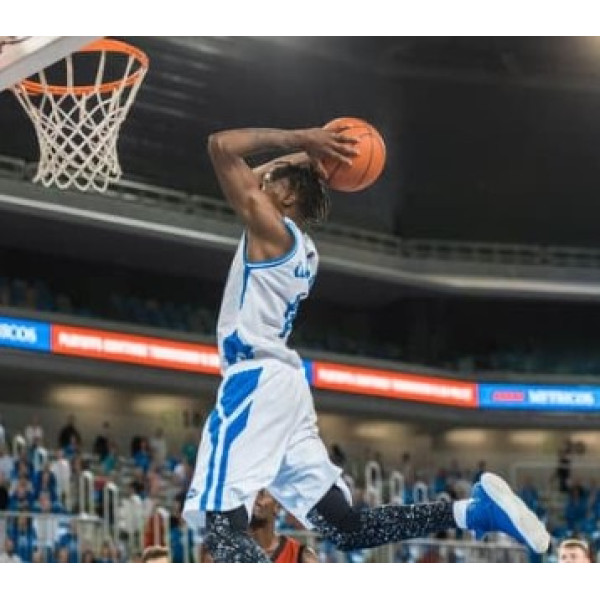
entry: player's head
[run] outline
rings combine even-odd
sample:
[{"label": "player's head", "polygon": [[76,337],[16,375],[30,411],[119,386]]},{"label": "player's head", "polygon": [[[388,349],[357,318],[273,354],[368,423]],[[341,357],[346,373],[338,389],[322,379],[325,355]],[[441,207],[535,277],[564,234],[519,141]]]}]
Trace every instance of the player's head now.
[{"label": "player's head", "polygon": [[263,527],[270,523],[274,523],[280,507],[278,503],[269,492],[265,490],[261,490],[258,494],[254,504],[250,524],[250,528],[256,528]]},{"label": "player's head", "polygon": [[558,550],[558,562],[563,563],[590,563],[592,562],[589,544],[584,540],[572,538],[562,541]]},{"label": "player's head", "polygon": [[160,546],[151,546],[144,549],[142,556],[142,563],[170,563],[170,554],[168,548]]},{"label": "player's head", "polygon": [[282,164],[281,166],[277,166],[263,176],[262,187],[263,191],[267,192],[282,212],[293,212],[306,224],[317,223],[325,221],[329,214],[331,205],[328,193],[320,178],[319,173],[313,165],[300,165]]}]

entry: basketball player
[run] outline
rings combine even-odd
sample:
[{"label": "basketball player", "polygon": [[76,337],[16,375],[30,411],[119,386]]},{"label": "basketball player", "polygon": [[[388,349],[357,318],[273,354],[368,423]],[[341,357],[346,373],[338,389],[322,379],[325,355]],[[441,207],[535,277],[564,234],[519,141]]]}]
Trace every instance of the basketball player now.
[{"label": "basketball player", "polygon": [[[184,517],[191,526],[205,527],[204,543],[216,562],[269,562],[269,557],[248,534],[249,517],[258,491],[265,488],[306,527],[313,528],[343,551],[376,546],[457,527],[478,532],[504,531],[539,553],[546,551],[550,539],[544,527],[500,477],[485,472],[469,500],[401,506],[385,506],[359,511],[352,509],[350,493],[341,476],[341,469],[332,463],[318,433],[312,397],[300,357],[286,345],[300,304],[309,294],[317,275],[318,257],[314,244],[305,232],[309,224],[326,219],[330,202],[321,179],[324,175],[321,160],[327,157],[351,164],[358,141],[339,130],[314,128],[298,130],[243,129],[220,132],[209,136],[208,151],[223,192],[245,227],[225,285],[217,330],[223,377],[215,407],[205,424],[193,479],[184,505]],[[268,151],[296,152],[252,170],[245,158]]]}]

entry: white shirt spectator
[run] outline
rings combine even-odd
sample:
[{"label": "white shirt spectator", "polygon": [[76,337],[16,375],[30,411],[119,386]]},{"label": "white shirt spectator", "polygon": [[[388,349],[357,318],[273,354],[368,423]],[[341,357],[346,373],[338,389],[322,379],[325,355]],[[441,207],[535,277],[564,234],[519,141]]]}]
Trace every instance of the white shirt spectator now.
[{"label": "white shirt spectator", "polygon": [[32,446],[37,438],[42,445],[43,443],[43,439],[44,435],[42,427],[35,422],[26,426],[24,433],[28,448]]},{"label": "white shirt spectator", "polygon": [[4,479],[8,482],[11,478],[12,473],[14,466],[14,459],[10,455],[6,453],[6,449],[2,443],[0,443],[0,473],[4,474]]},{"label": "white shirt spectator", "polygon": [[58,540],[59,528],[59,517],[51,513],[49,508],[45,508],[40,515],[33,517],[33,526],[36,536],[36,541],[39,548],[48,549],[52,549]]},{"label": "white shirt spectator", "polygon": [[70,507],[70,500],[69,496],[70,492],[71,467],[69,461],[64,456],[62,451],[58,451],[56,459],[51,466],[51,471],[55,474],[57,485],[57,494],[60,501],[68,508]]},{"label": "white shirt spectator", "polygon": [[6,552],[4,552],[0,554],[0,563],[22,563],[21,559],[18,555],[14,553],[12,555],[8,555]]},{"label": "white shirt spectator", "polygon": [[18,563],[22,562],[20,557],[14,552],[14,545],[11,539],[6,539],[4,545],[4,549],[0,555],[0,563]]},{"label": "white shirt spectator", "polygon": [[153,461],[160,467],[164,466],[167,458],[168,449],[167,448],[167,442],[163,434],[162,429],[158,429],[155,434],[150,440],[150,446],[152,454]]}]

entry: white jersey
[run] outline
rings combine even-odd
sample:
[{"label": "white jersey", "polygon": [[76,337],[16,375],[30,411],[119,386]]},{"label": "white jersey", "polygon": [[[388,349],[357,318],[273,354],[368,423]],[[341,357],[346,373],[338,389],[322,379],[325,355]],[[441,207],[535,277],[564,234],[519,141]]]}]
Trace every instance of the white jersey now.
[{"label": "white jersey", "polygon": [[223,373],[228,367],[245,360],[275,358],[298,368],[303,364],[298,354],[287,346],[287,340],[291,332],[300,302],[308,296],[317,273],[318,257],[314,243],[306,234],[302,233],[291,219],[285,217],[284,222],[294,239],[293,246],[286,255],[270,261],[251,263],[246,260],[246,234],[243,235],[230,269],[222,300],[217,329],[218,344]]}]

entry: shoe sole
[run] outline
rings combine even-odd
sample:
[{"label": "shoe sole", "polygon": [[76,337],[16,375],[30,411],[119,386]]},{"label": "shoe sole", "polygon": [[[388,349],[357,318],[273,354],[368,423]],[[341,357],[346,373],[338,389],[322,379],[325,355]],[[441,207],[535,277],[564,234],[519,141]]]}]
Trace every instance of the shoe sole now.
[{"label": "shoe sole", "polygon": [[503,479],[491,473],[484,473],[481,477],[480,482],[484,490],[488,495],[505,513],[515,528],[519,531],[530,547],[540,554],[547,551],[550,541],[550,537],[544,526],[537,517],[513,491]]}]

